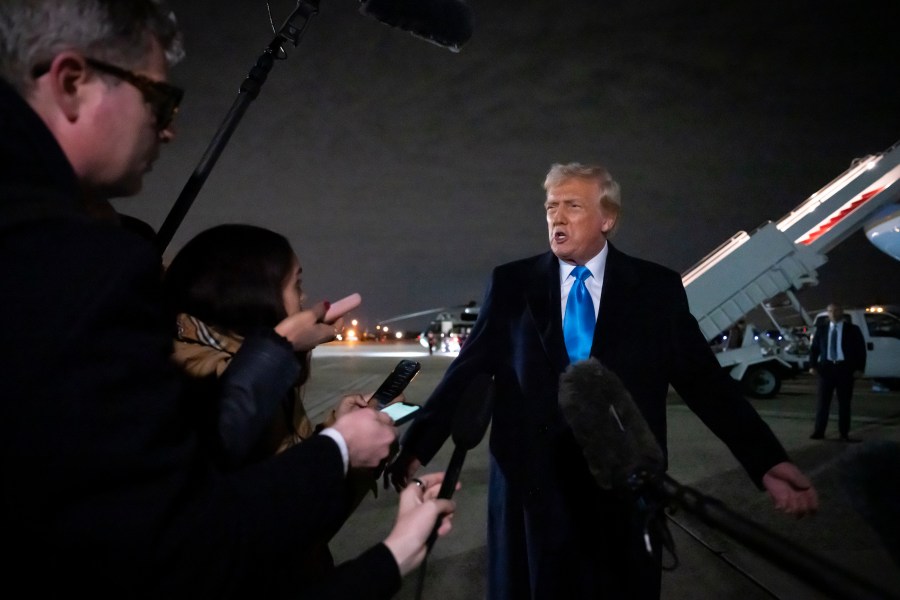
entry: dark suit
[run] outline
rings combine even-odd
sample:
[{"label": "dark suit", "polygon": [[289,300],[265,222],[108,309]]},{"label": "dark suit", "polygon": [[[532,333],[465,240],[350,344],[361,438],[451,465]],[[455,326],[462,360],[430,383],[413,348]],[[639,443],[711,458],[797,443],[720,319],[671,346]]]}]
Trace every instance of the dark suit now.
[{"label": "dark suit", "polygon": [[810,366],[816,370],[818,382],[817,391],[817,404],[813,436],[824,436],[829,416],[832,397],[836,394],[838,401],[838,425],[839,433],[842,438],[847,438],[849,434],[851,411],[851,402],[855,371],[864,372],[866,363],[866,352],[865,341],[859,328],[848,321],[843,322],[842,327],[841,344],[844,360],[836,362],[827,359],[830,321],[826,320],[815,328],[810,350]]},{"label": "dark suit", "polygon": [[[495,268],[476,324],[465,345],[403,439],[403,449],[426,464],[449,436],[455,402],[475,372],[486,371],[496,374],[497,392],[490,437],[492,464],[489,504],[490,599],[547,598],[656,598],[659,594],[659,557],[647,559],[633,505],[601,491],[592,480],[585,461],[557,406],[558,378],[569,363],[563,339],[558,259],[549,252]],[[610,245],[592,354],[621,377],[663,448],[666,440],[666,397],[670,382],[693,411],[729,446],[758,486],[766,470],[787,458],[784,449],[718,364],[692,315],[678,274],[658,265],[625,255]]]}]

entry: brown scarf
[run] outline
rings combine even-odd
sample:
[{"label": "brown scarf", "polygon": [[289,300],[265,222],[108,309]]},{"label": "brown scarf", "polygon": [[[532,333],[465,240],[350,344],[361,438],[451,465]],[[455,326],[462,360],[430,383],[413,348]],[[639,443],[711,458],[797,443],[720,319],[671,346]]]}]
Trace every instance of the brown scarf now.
[{"label": "brown scarf", "polygon": [[[214,374],[220,378],[243,342],[243,337],[208,325],[197,318],[182,312],[176,317],[177,333],[174,343],[173,361],[191,377],[204,378]],[[277,412],[266,436],[269,441],[265,444],[276,454],[314,435],[315,430],[305,411],[302,400],[302,388],[298,384],[291,392],[293,398],[292,415],[292,422],[289,427],[287,416],[281,411]]]}]

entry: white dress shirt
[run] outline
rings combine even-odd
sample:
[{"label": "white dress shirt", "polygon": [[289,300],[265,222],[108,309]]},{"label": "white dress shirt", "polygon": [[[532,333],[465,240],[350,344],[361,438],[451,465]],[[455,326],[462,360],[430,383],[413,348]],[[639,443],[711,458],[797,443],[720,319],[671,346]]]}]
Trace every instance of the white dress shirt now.
[{"label": "white dress shirt", "polygon": [[[842,349],[842,345],[843,321],[836,323],[830,321],[828,334],[826,354],[826,359],[832,361],[843,361],[845,358]],[[831,351],[830,348],[830,341],[832,333],[836,328],[836,356],[830,356]]]}]

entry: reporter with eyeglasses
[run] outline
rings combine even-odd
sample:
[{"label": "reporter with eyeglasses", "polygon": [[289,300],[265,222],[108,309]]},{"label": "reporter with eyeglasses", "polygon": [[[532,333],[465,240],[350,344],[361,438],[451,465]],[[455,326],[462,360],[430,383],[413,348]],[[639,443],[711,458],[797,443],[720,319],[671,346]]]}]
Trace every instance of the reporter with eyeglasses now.
[{"label": "reporter with eyeglasses", "polygon": [[[343,480],[349,466],[375,467],[387,456],[397,434],[389,417],[363,409],[337,421],[333,430],[257,465],[229,473],[218,471],[198,441],[190,404],[182,400],[179,374],[170,359],[171,331],[161,306],[158,250],[124,227],[96,218],[111,198],[135,195],[164,145],[175,137],[172,124],[184,92],[167,82],[168,68],[182,57],[180,35],[173,16],[161,0],[1,0],[0,5],[0,397],[0,450],[2,575],[6,588],[27,597],[242,597],[259,596],[388,598],[399,588],[401,576],[423,561],[426,541],[439,515],[453,512],[453,502],[436,498],[442,476],[432,474],[402,493],[396,525],[384,541],[340,567],[332,583],[316,590],[299,589],[289,573],[306,545],[342,515]],[[285,327],[260,334],[270,366],[249,382],[259,394],[294,381],[294,352],[334,338],[333,326],[322,322],[323,315],[301,310]]]}]

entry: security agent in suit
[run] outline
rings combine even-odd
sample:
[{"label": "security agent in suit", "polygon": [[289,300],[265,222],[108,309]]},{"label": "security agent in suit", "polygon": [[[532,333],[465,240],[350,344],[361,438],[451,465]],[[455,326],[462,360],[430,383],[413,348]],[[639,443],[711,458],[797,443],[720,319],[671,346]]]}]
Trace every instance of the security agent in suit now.
[{"label": "security agent in suit", "polygon": [[817,402],[814,430],[810,439],[823,439],[829,417],[830,407],[832,398],[836,393],[839,407],[838,424],[840,440],[850,441],[849,436],[852,394],[855,377],[864,373],[866,362],[866,349],[864,339],[860,330],[857,326],[844,319],[843,309],[839,304],[831,303],[827,309],[829,320],[816,326],[810,350],[810,372],[818,375]]},{"label": "security agent in suit", "polygon": [[693,411],[724,441],[759,487],[769,490],[777,509],[799,516],[817,509],[817,496],[808,479],[788,460],[784,449],[718,364],[691,313],[679,274],[652,263],[625,255],[607,242],[619,215],[619,189],[605,168],[555,164],[544,181],[550,252],[496,267],[477,321],[465,345],[403,438],[401,452],[391,471],[397,487],[433,457],[450,434],[455,406],[468,381],[479,372],[495,373],[496,391],[490,440],[491,461],[488,526],[488,598],[495,600],[567,598],[658,598],[660,590],[660,555],[648,557],[643,545],[643,523],[634,502],[598,488],[557,404],[559,377],[570,363],[563,331],[563,317],[573,281],[568,276],[576,265],[586,265],[593,275],[586,280],[596,321],[590,353],[621,377],[663,448],[666,440],[666,397],[670,382]]}]

